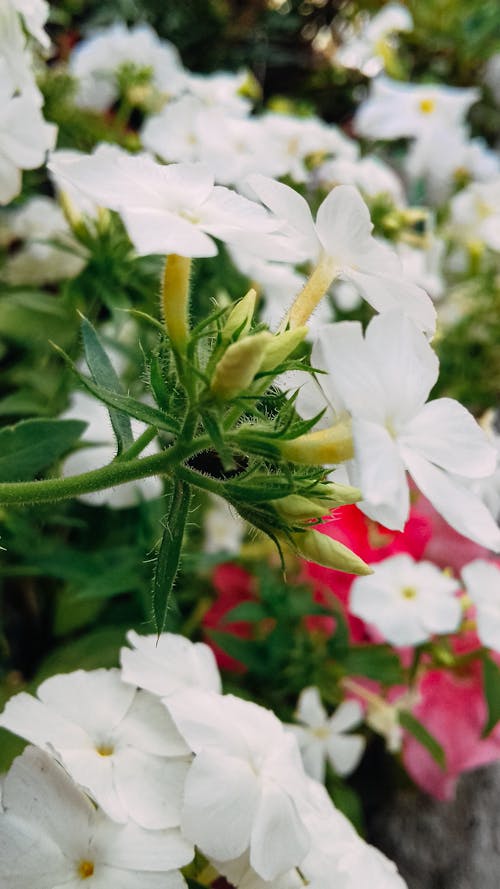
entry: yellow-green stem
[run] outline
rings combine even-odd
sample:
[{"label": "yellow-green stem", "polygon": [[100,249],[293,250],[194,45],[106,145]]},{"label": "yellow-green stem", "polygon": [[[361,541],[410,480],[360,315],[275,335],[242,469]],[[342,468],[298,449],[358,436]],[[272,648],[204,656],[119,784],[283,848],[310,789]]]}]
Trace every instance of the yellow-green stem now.
[{"label": "yellow-green stem", "polygon": [[166,257],[162,286],[162,312],[167,332],[172,343],[179,351],[184,351],[189,335],[188,313],[189,305],[189,286],[191,266],[191,258],[175,254],[171,254]]},{"label": "yellow-green stem", "polygon": [[323,255],[314,269],[306,283],[296,298],[284,322],[292,329],[299,327],[305,324],[327,291],[339,270],[333,259],[327,255]]}]

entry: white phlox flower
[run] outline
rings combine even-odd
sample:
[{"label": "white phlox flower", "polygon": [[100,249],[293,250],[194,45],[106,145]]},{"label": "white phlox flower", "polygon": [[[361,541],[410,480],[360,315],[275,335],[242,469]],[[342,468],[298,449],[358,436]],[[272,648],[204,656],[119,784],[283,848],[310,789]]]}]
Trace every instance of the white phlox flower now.
[{"label": "white phlox flower", "polygon": [[37,698],[23,691],[9,700],[0,719],[0,725],[40,747],[57,758],[75,781],[81,785],[114,821],[124,822],[130,819],[146,829],[171,829],[176,831],[179,824],[184,781],[189,765],[189,750],[162,705],[155,697],[124,683],[118,670],[100,669],[53,676],[40,685]]},{"label": "white phlox flower", "polygon": [[246,529],[245,523],[241,518],[229,505],[226,500],[216,495],[210,494],[210,504],[203,517],[204,540],[203,548],[205,553],[212,554],[223,552],[234,555],[239,553]]},{"label": "white phlox flower", "polygon": [[[334,188],[319,207],[315,223],[306,200],[290,187],[259,175],[252,175],[247,181],[250,188],[278,219],[288,221],[280,233],[269,236],[270,248],[276,251],[274,258],[297,262],[310,261],[317,264],[324,292],[334,279],[339,277],[352,283],[375,310],[381,312],[398,307],[412,318],[418,326],[431,335],[435,328],[435,310],[429,297],[421,288],[404,279],[400,263],[395,253],[387,246],[377,241],[371,234],[373,227],[368,209],[360,194],[354,187],[345,185]],[[277,254],[281,243],[282,255]],[[253,242],[248,248],[254,249]]]},{"label": "white phlox flower", "polygon": [[[65,459],[62,466],[62,476],[69,477],[100,468],[110,463],[116,455],[116,444],[107,408],[103,403],[84,392],[76,391],[71,395],[70,407],[60,416],[64,419],[76,419],[84,421],[88,424],[80,440],[87,445],[76,450]],[[111,488],[78,496],[81,501],[94,506],[106,505],[115,509],[129,508],[138,505],[141,501],[153,499],[162,496],[163,486],[160,478],[152,476],[147,478],[133,481]],[[131,418],[132,434],[135,440],[146,428],[145,424]],[[143,457],[159,452],[159,443],[155,438],[142,452]]]},{"label": "white phlox flower", "polygon": [[318,689],[310,686],[302,691],[299,698],[295,717],[301,726],[288,725],[298,742],[305,769],[308,775],[320,782],[324,782],[325,778],[327,760],[338,775],[348,775],[355,769],[363,753],[365,745],[364,736],[357,734],[347,734],[350,730],[359,726],[363,719],[363,711],[361,705],[355,700],[343,701],[329,718],[322,704]]},{"label": "white phlox flower", "polygon": [[213,237],[234,244],[253,238],[252,233],[273,231],[278,225],[259,205],[221,186],[214,186],[213,174],[203,164],[174,164],[166,166],[157,163],[147,156],[133,156],[113,146],[100,145],[92,155],[59,164],[54,160],[48,166],[60,179],[62,184],[64,179],[100,205],[120,212],[132,242],[140,255],[176,253],[188,257],[214,256],[218,252]]},{"label": "white phlox flower", "polygon": [[221,680],[213,652],[209,646],[200,642],[194,643],[178,634],[162,633],[158,639],[156,635],[142,636],[133,631],[129,631],[126,637],[132,648],[122,648],[120,658],[122,669],[122,679],[126,682],[144,689],[158,696],[165,697],[175,692],[193,687],[218,693],[221,691]]},{"label": "white phlox flower", "polygon": [[78,82],[76,101],[79,106],[97,111],[105,111],[118,99],[119,87],[117,76],[122,68],[127,65],[132,65],[139,69],[151,71],[151,86],[160,94],[166,97],[178,95],[185,87],[185,74],[177,50],[170,42],[160,39],[154,30],[147,24],[137,24],[129,30],[123,23],[119,22],[102,29],[77,45],[70,56],[69,69]]},{"label": "white phlox flower", "polygon": [[38,98],[30,93],[15,95],[9,73],[6,69],[6,64],[0,57],[0,205],[7,204],[20,193],[22,185],[22,170],[35,169],[44,163],[46,152],[54,146],[57,130],[54,125],[46,122],[42,115]]},{"label": "white phlox flower", "polygon": [[249,862],[249,855],[246,853],[234,861],[228,862],[213,861],[214,865],[221,875],[225,877],[237,889],[303,889],[304,882],[295,868],[276,878],[270,881],[262,879],[253,869]]},{"label": "white phlox flower", "polygon": [[4,0],[8,5],[10,4],[22,18],[25,28],[32,37],[39,42],[44,49],[50,48],[50,39],[44,28],[49,16],[50,8],[47,0]]},{"label": "white phlox flower", "polygon": [[238,72],[218,71],[208,75],[190,73],[186,74],[185,87],[187,93],[195,97],[208,108],[220,109],[233,116],[247,116],[252,109],[252,102],[247,96],[241,95],[248,81],[249,75],[247,70],[242,69]]},{"label": "white phlox flower", "polygon": [[342,407],[351,415],[355,457],[348,465],[349,481],[362,489],[363,500],[359,506],[369,517],[389,528],[402,530],[409,514],[409,491],[406,472],[410,474],[421,491],[452,527],[465,536],[493,550],[500,550],[500,531],[487,508],[468,487],[468,481],[493,475],[496,464],[496,452],[472,416],[462,405],[450,398],[441,398],[425,403],[438,377],[439,361],[425,337],[408,318],[395,310],[375,317],[368,325],[365,338],[359,322],[343,322],[323,327],[313,347],[312,365],[329,372],[319,380],[327,398],[339,411]]},{"label": "white phlox flower", "polygon": [[195,755],[185,783],[181,822],[183,833],[212,859],[223,862],[232,861],[248,850],[250,867],[264,880],[272,881],[300,863],[309,849],[310,838],[301,816],[306,782],[296,742],[273,713],[253,703],[228,695],[221,696],[191,688],[167,697],[164,701],[179,731]]},{"label": "white phlox flower", "polygon": [[299,868],[306,878],[309,889],[364,889],[368,886],[372,889],[407,889],[406,884],[399,874],[395,865],[378,850],[361,839],[348,819],[336,809],[323,786],[311,779],[308,784],[309,802],[304,814],[312,839],[311,849]]},{"label": "white phlox flower", "polygon": [[[10,237],[21,241],[22,245],[12,256],[8,256],[1,276],[12,284],[36,284],[49,283],[73,277],[79,273],[85,264],[85,260],[77,248],[61,209],[53,199],[43,196],[35,196],[27,201],[18,209],[9,213],[7,218]],[[57,246],[54,241],[61,243],[61,247]]]},{"label": "white phlox flower", "polygon": [[500,176],[488,182],[480,183],[473,183],[453,197],[450,203],[450,218],[448,226],[449,233],[452,237],[470,247],[483,244],[496,252],[500,252]]},{"label": "white phlox flower", "polygon": [[429,232],[425,235],[425,240],[422,246],[414,246],[401,241],[397,245],[397,251],[406,277],[425,290],[433,300],[438,300],[444,295],[446,286],[443,271],[443,262],[446,250],[446,245],[445,241]]},{"label": "white phlox flower", "polygon": [[355,130],[361,136],[372,139],[383,139],[390,140],[405,137],[419,138],[428,135],[429,131],[446,127],[453,128],[461,126],[471,105],[479,99],[480,91],[476,88],[465,88],[428,84],[412,84],[396,81],[380,76],[373,83],[370,95],[360,106],[355,117]]},{"label": "white phlox flower", "polygon": [[326,161],[316,171],[315,176],[321,185],[330,189],[338,185],[351,185],[359,189],[362,194],[370,198],[386,195],[390,197],[396,206],[405,206],[405,195],[402,181],[390,166],[378,157],[367,156],[357,159],[340,158]]},{"label": "white phlox flower", "polygon": [[467,593],[474,604],[476,612],[477,633],[482,644],[500,653],[500,568],[498,564],[481,559],[477,559],[465,566],[461,572]]},{"label": "white phlox flower", "polygon": [[471,487],[474,493],[478,495],[498,522],[500,523],[500,433],[498,427],[499,418],[493,410],[489,410],[480,420],[480,424],[490,442],[495,449],[497,454],[497,462],[494,474],[486,479],[478,479],[471,483]]},{"label": "white phlox flower", "polygon": [[[462,617],[462,609],[456,594],[461,590],[459,582],[443,572],[430,562],[416,562],[410,555],[403,553],[388,558],[374,565],[374,573],[366,578],[354,580],[350,593],[349,606],[350,612],[378,629],[387,641],[398,647],[420,645],[434,634],[454,633],[458,628]],[[358,582],[367,579],[368,583]]]},{"label": "white phlox flower", "polygon": [[33,71],[33,60],[19,16],[9,0],[5,0],[0,9],[0,49],[1,71],[2,80],[9,81],[13,92],[17,90],[32,96],[37,103],[41,103],[40,93],[36,84]]},{"label": "white phlox flower", "polygon": [[359,70],[368,77],[372,77],[379,73],[384,67],[384,49],[387,42],[395,33],[413,30],[413,21],[410,13],[407,8],[397,3],[388,3],[379,12],[365,22],[359,33],[347,37],[337,50],[334,57],[335,63],[345,67]]},{"label": "white phlox flower", "polygon": [[110,820],[102,811],[98,811],[58,763],[41,750],[29,747],[14,762],[5,779],[0,810],[0,884],[9,889],[50,889],[63,886],[67,889],[185,889],[186,883],[177,869],[190,862],[193,855],[192,846],[175,830],[145,830],[132,822],[118,824]]}]

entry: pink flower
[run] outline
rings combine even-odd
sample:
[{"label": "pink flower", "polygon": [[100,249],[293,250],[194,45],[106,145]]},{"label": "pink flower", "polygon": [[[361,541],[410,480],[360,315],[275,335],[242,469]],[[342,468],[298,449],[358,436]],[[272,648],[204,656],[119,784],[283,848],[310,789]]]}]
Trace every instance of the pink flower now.
[{"label": "pink flower", "polygon": [[[248,621],[226,622],[223,619],[226,614],[242,602],[256,600],[252,589],[254,581],[251,575],[238,565],[231,563],[225,563],[216,567],[212,577],[212,581],[217,597],[204,616],[202,621],[204,629],[212,629],[245,639],[251,638],[252,626]],[[205,641],[212,649],[220,668],[231,672],[242,673],[246,671],[246,667],[240,662],[226,653],[222,648],[212,641],[209,634],[205,634]]]}]

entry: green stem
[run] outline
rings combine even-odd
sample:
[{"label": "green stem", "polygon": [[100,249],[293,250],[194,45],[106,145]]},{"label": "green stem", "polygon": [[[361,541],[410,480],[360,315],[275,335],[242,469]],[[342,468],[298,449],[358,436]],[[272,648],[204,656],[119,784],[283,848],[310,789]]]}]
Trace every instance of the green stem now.
[{"label": "green stem", "polygon": [[176,445],[168,450],[148,457],[120,462],[116,461],[102,468],[70,477],[27,482],[0,483],[0,505],[46,503],[75,497],[150,476],[168,473],[188,457],[198,452],[209,448],[211,443],[208,436],[203,436],[189,443]]},{"label": "green stem", "polygon": [[129,448],[116,457],[115,462],[120,462],[127,461],[139,455],[155,437],[158,431],[155,427],[148,427],[133,443]]}]

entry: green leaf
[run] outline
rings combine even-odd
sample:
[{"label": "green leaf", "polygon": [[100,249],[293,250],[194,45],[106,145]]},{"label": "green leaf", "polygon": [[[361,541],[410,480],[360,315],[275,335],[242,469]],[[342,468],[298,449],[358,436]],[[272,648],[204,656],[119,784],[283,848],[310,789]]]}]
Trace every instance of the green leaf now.
[{"label": "green leaf", "polygon": [[[86,360],[94,382],[115,393],[124,394],[118,377],[105,350],[96,332],[88,320],[83,318],[81,328]],[[130,419],[127,414],[108,407],[109,415],[117,443],[118,453],[122,452],[132,445],[133,441]]]},{"label": "green leaf", "polygon": [[245,622],[256,622],[265,618],[269,615],[260,603],[252,601],[247,601],[240,603],[226,613],[223,617],[222,623]]},{"label": "green leaf", "polygon": [[392,685],[403,681],[403,672],[399,658],[388,645],[361,645],[350,649],[346,657],[341,660],[342,665],[348,675],[359,675],[379,681],[385,685]]},{"label": "green leaf", "polygon": [[407,711],[401,711],[399,714],[399,719],[401,726],[407,730],[430,754],[437,764],[444,770],[446,767],[446,759],[444,750],[440,744],[428,731],[420,721]]},{"label": "green leaf", "polygon": [[79,438],[86,427],[86,422],[75,420],[31,419],[0,430],[0,482],[22,481],[31,480],[38,472],[50,466],[60,457],[69,450]]},{"label": "green leaf", "polygon": [[483,677],[484,691],[487,708],[487,719],[482,733],[482,737],[486,737],[493,729],[500,719],[500,668],[491,658],[488,654],[485,654],[483,660]]},{"label": "green leaf", "polygon": [[165,626],[171,601],[174,582],[178,571],[191,494],[191,487],[183,481],[175,479],[172,486],[170,509],[164,520],[164,530],[155,567],[153,580],[152,607],[154,621],[158,635],[162,632]]},{"label": "green leaf", "polygon": [[246,641],[230,633],[216,630],[211,630],[207,633],[213,641],[226,653],[231,657],[239,661],[258,675],[266,674],[268,670],[268,665],[261,648],[255,641]]}]

